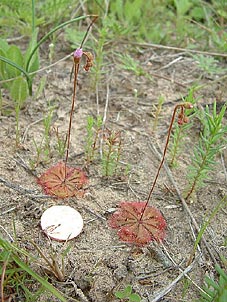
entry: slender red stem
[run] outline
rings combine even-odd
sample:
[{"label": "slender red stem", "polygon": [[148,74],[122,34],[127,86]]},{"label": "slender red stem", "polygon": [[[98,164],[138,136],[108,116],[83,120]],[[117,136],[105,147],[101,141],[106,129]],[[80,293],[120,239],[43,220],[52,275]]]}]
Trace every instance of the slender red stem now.
[{"label": "slender red stem", "polygon": [[139,220],[141,221],[143,217],[146,207],[147,207],[154,189],[161,170],[162,166],[163,165],[167,150],[170,137],[172,128],[174,121],[176,113],[179,107],[180,108],[184,108],[184,104],[180,104],[175,106],[171,120],[168,131],[167,139],[166,140],[165,147],[163,153],[162,159],[158,168],[158,170],[157,172],[151,188],[145,205],[143,209]]},{"label": "slender red stem", "polygon": [[[73,92],[71,109],[70,114],[68,131],[67,140],[66,152],[65,159],[65,180],[67,175],[66,176],[67,165],[69,153],[70,142],[71,134],[72,120],[75,106],[76,98],[76,93],[77,81],[79,70],[80,64],[80,60],[76,59],[78,60],[74,59],[74,83]],[[82,49],[84,43],[90,29],[94,22],[97,20],[98,16],[94,16],[94,17],[87,29],[87,30],[81,44],[80,48]]]},{"label": "slender red stem", "polygon": [[72,121],[74,109],[75,107],[76,97],[76,93],[77,81],[79,69],[80,64],[78,63],[74,63],[74,84],[73,91],[72,102],[70,114],[69,123],[67,139],[67,144],[65,160],[65,179],[66,177],[66,171],[68,159],[69,153],[70,142],[71,134]]}]

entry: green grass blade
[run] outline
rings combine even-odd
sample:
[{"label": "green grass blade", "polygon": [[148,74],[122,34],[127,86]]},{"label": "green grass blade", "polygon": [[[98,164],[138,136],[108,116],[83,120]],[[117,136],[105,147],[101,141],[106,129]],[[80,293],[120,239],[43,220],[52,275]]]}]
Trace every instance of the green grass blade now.
[{"label": "green grass blade", "polygon": [[2,56],[0,56],[0,60],[12,66],[20,71],[25,75],[27,82],[29,90],[29,94],[32,95],[32,81],[28,73],[23,68],[12,61]]},{"label": "green grass blade", "polygon": [[37,44],[32,51],[28,59],[26,66],[26,71],[30,70],[29,69],[30,62],[37,49],[38,49],[40,45],[46,41],[53,33],[62,28],[68,25],[77,21],[83,20],[84,19],[88,17],[94,17],[94,15],[85,15],[87,16],[83,16],[77,17],[75,18],[65,22],[61,24],[54,28],[43,37]]},{"label": "green grass blade", "polygon": [[214,209],[207,220],[202,226],[199,232],[195,242],[194,245],[194,251],[196,251],[198,245],[202,238],[203,234],[207,228],[210,224],[212,219],[213,219],[220,209],[227,205],[227,196],[224,196],[223,200],[222,198],[221,200]]},{"label": "green grass blade", "polygon": [[66,298],[55,288],[47,281],[36,273],[27,265],[22,261],[15,255],[12,255],[13,260],[24,270],[31,276],[39,282],[44,288],[50,292],[57,298],[61,301],[63,302],[67,302]]}]

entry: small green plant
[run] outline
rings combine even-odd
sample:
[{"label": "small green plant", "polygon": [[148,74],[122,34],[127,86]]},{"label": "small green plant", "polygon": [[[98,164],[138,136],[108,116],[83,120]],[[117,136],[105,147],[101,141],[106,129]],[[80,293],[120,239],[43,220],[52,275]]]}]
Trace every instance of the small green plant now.
[{"label": "small green plant", "polygon": [[[179,125],[179,121],[174,123],[174,129],[171,135],[171,141],[170,158],[169,162],[171,167],[173,167],[177,165],[177,160],[182,149],[184,145],[184,136],[185,138],[187,132],[191,129],[192,125],[193,125],[191,121],[189,123],[189,115],[190,117],[190,121],[193,115],[194,108],[192,109],[186,109],[184,113],[186,121],[188,121],[187,123],[183,123],[183,125],[181,121]],[[194,90],[194,88],[191,88],[188,95],[185,99],[183,97],[184,102],[189,102],[194,105],[196,101],[193,96]],[[182,113],[178,114],[181,115]]]},{"label": "small green plant", "polygon": [[218,282],[216,282],[211,278],[207,276],[205,276],[205,282],[206,284],[203,289],[204,291],[205,292],[201,292],[201,297],[199,301],[200,302],[226,302],[227,300],[227,273],[217,265],[215,267],[218,274],[219,274],[219,278]]},{"label": "small green plant", "polygon": [[99,115],[96,120],[91,116],[88,116],[87,119],[87,124],[86,128],[87,132],[85,149],[86,161],[87,165],[88,164],[93,161],[95,156],[95,152],[97,148],[97,144],[98,140],[102,125],[102,119]]},{"label": "small green plant", "polygon": [[53,130],[56,136],[56,148],[60,158],[62,158],[64,156],[66,148],[67,136],[63,136],[59,133],[58,126],[57,128],[53,128]]},{"label": "small green plant", "polygon": [[222,125],[223,118],[226,110],[226,103],[222,108],[218,115],[216,107],[216,103],[214,101],[212,113],[207,105],[205,111],[206,112],[201,111],[197,113],[200,115],[200,120],[202,124],[203,130],[200,136],[198,144],[194,149],[194,153],[189,168],[189,173],[187,174],[189,183],[187,192],[186,199],[189,199],[193,192],[197,189],[205,185],[204,181],[208,179],[210,173],[213,169],[216,163],[215,158],[223,148],[225,145],[224,137],[226,136],[227,132],[227,126]]},{"label": "small green plant", "polygon": [[[203,224],[202,224],[195,241],[194,246],[190,255],[189,262],[188,260],[188,265],[190,265],[194,257],[196,251],[204,233],[209,226],[210,226],[211,222],[215,217],[220,210],[225,208],[227,204],[227,196],[225,195],[218,203],[212,211],[208,218],[205,218]],[[223,259],[223,263],[225,263],[225,259]]]},{"label": "small green plant", "polygon": [[48,112],[46,116],[45,116],[43,120],[44,130],[44,153],[46,158],[49,158],[50,150],[50,138],[51,124],[54,111],[55,107],[56,106],[50,106],[52,105],[48,104]]},{"label": "small green plant", "polygon": [[[21,50],[15,45],[9,45],[6,41],[2,40],[0,42],[1,43],[0,50],[0,80],[3,80],[3,87],[9,90],[11,97],[14,102],[16,124],[15,128],[16,136],[16,146],[19,146],[20,142],[20,135],[19,122],[20,112],[23,107],[28,95],[32,93],[32,76],[29,75],[29,73],[37,70],[39,66],[39,62],[38,53],[34,56],[28,71],[25,70],[25,65],[27,64],[27,60],[30,54],[32,48],[36,42],[38,31],[36,30],[33,34],[29,46],[24,56]],[[25,78],[21,75],[24,74]],[[11,81],[7,80],[11,79]]]},{"label": "small green plant", "polygon": [[158,105],[159,106],[155,107],[154,119],[152,127],[153,132],[155,132],[158,124],[158,120],[159,120],[162,108],[162,106],[165,100],[163,96],[160,96],[158,100]]},{"label": "small green plant", "polygon": [[[37,139],[33,138],[33,144],[35,148],[35,152],[36,152],[35,158],[30,161],[31,168],[33,169],[38,166],[41,161],[44,162],[48,162],[50,159],[50,155],[51,149],[50,145],[51,129],[51,124],[54,111],[55,107],[49,104],[48,107],[48,112],[46,116],[44,117],[43,122],[44,131],[41,139],[39,142]],[[61,145],[61,141],[57,140],[57,151],[59,148],[58,149],[60,143]]]},{"label": "small green plant", "polygon": [[108,129],[107,128],[104,132],[103,138],[102,155],[102,167],[103,175],[107,176],[113,176],[118,171],[116,171],[118,167],[121,154],[121,133],[120,131],[116,132],[112,130]]},{"label": "small green plant", "polygon": [[32,169],[36,168],[42,160],[43,144],[44,138],[43,136],[40,142],[37,142],[33,137],[33,144],[35,148],[35,153],[36,151],[35,159],[34,157],[31,161],[30,159],[30,165]]},{"label": "small green plant", "polygon": [[209,56],[199,55],[192,55],[192,56],[195,60],[199,67],[203,73],[204,74],[212,75],[214,74],[218,74],[226,72],[226,69],[222,68],[218,66],[218,61],[214,58]]},{"label": "small green plant", "polygon": [[[0,285],[1,293],[1,300],[4,301],[7,299],[11,299],[13,295],[14,297],[24,301],[36,301],[40,294],[46,291],[54,295],[59,301],[66,302],[66,298],[52,285],[43,277],[38,274],[30,267],[30,263],[36,261],[37,259],[25,251],[19,248],[15,243],[11,243],[5,240],[0,237],[0,263],[1,287]],[[34,283],[37,282],[41,285],[35,293],[34,291]]]},{"label": "small green plant", "polygon": [[130,71],[131,71],[137,76],[144,76],[148,74],[144,71],[144,70],[140,65],[140,63],[133,58],[128,54],[123,54],[125,55],[119,54],[118,56],[121,62],[121,63],[120,67],[125,70]]},{"label": "small green plant", "polygon": [[139,302],[141,301],[141,297],[137,294],[132,292],[132,287],[133,286],[129,285],[127,286],[121,291],[117,291],[114,293],[115,297],[121,300],[122,301],[135,302]]}]

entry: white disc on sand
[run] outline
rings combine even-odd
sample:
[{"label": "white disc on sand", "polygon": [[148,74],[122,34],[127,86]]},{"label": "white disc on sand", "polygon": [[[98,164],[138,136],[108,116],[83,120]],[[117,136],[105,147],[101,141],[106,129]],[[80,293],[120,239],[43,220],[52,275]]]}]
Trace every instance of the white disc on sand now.
[{"label": "white disc on sand", "polygon": [[65,240],[69,240],[79,235],[82,230],[83,226],[83,220],[79,212],[69,206],[57,205],[49,208],[44,212],[41,218],[41,227],[45,234],[51,238],[55,240],[63,241]]}]

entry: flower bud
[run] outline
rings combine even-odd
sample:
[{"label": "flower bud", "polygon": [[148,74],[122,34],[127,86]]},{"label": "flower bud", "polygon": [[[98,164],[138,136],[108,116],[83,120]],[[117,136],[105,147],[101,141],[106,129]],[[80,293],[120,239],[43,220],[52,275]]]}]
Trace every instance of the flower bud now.
[{"label": "flower bud", "polygon": [[77,48],[74,52],[73,54],[75,63],[79,63],[80,60],[83,54],[83,52],[82,48]]},{"label": "flower bud", "polygon": [[183,119],[178,119],[178,125],[183,125],[184,123]]},{"label": "flower bud", "polygon": [[184,108],[187,109],[192,109],[193,107],[193,105],[191,103],[187,102],[183,104]]},{"label": "flower bud", "polygon": [[189,122],[189,118],[186,116],[184,116],[183,123],[185,123],[185,124]]}]

